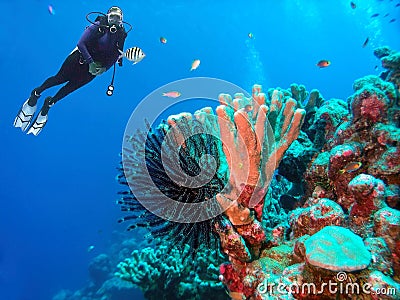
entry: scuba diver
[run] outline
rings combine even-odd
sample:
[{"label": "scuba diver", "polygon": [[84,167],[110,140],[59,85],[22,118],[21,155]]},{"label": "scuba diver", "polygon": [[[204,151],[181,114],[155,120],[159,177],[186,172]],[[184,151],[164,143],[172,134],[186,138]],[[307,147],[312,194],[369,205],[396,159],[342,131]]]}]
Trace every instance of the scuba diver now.
[{"label": "scuba diver", "polygon": [[[14,126],[20,127],[23,132],[29,127],[27,134],[33,133],[35,136],[39,134],[47,122],[49,109],[57,102],[72,92],[92,81],[95,77],[100,75],[109,69],[114,65],[114,69],[112,81],[108,88],[107,95],[111,96],[114,88],[113,84],[115,72],[115,66],[116,62],[122,67],[122,52],[127,34],[132,28],[130,24],[123,21],[123,14],[121,8],[114,6],[108,10],[106,14],[95,12],[89,13],[85,18],[92,24],[86,28],[77,44],[77,46],[69,55],[63,63],[57,74],[46,79],[43,84],[33,90],[30,96],[22,106],[15,119]],[[45,98],[43,106],[31,125],[31,121],[36,111],[38,100],[43,91],[54,86],[58,85],[67,83],[60,88],[54,96]],[[98,15],[94,22],[89,19],[89,15],[95,13]],[[129,25],[130,29],[126,31],[123,24]]]}]

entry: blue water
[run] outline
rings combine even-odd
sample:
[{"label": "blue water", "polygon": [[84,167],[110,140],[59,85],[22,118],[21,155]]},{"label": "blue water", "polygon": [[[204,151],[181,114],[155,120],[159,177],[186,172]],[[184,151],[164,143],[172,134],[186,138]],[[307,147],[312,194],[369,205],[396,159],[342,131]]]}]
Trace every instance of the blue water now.
[{"label": "blue water", "polygon": [[[84,286],[88,279],[87,267],[90,260],[98,254],[106,252],[112,241],[112,231],[124,231],[125,226],[116,223],[121,214],[115,202],[119,188],[115,179],[125,126],[134,108],[147,94],[169,82],[189,77],[202,76],[224,79],[250,91],[252,83],[261,83],[265,88],[276,87],[288,88],[292,82],[304,84],[308,90],[318,88],[325,99],[336,98],[345,99],[352,94],[352,82],[361,76],[380,73],[379,61],[372,54],[374,47],[387,45],[399,51],[400,7],[394,8],[399,1],[356,1],[357,9],[351,9],[349,1],[328,0],[202,1],[119,1],[41,1],[2,1],[0,62],[2,85],[0,117],[1,150],[0,155],[0,299],[9,300],[49,299],[62,288],[75,290]],[[84,16],[91,11],[106,11],[110,5],[119,5],[123,9],[125,19],[135,27],[126,40],[125,47],[140,46],[147,55],[143,61],[133,66],[127,61],[117,70],[114,96],[107,98],[105,91],[111,79],[112,70],[67,97],[51,109],[47,126],[39,136],[26,135],[11,126],[15,115],[34,87],[40,85],[45,78],[54,74],[74,47],[87,23]],[[202,59],[198,70],[189,73],[191,61],[196,58]],[[315,64],[322,59],[328,59],[333,63],[328,68],[320,69]],[[54,7],[55,15],[48,14],[48,4]],[[193,105],[193,111],[205,105],[200,102]],[[160,44],[160,36],[167,37],[167,44]],[[371,40],[366,48],[361,47],[367,37]],[[55,94],[54,88],[45,92],[45,96]],[[92,252],[87,251],[88,245],[96,245]],[[381,13],[378,18],[369,18],[374,13]],[[397,22],[389,23],[390,18],[396,18]],[[248,32],[254,35],[249,40]]]}]

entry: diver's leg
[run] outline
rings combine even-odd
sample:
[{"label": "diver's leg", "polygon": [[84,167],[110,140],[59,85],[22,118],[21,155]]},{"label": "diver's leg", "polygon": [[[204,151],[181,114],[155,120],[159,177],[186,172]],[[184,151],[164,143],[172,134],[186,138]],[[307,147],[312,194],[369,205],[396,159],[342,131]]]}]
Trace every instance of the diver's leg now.
[{"label": "diver's leg", "polygon": [[84,79],[86,80],[76,81],[70,81],[65,85],[52,97],[52,101],[51,105],[54,104],[74,91],[85,85],[91,81],[96,77],[88,72],[88,76]]},{"label": "diver's leg", "polygon": [[[72,92],[83,86],[93,80],[95,76],[88,72],[88,65],[80,61],[80,55],[78,51],[74,51],[69,57],[70,59],[72,55],[72,57],[76,60],[68,62],[68,58],[60,70],[58,75],[62,75],[60,77],[68,83],[61,88],[60,88],[54,97],[46,97],[44,104],[36,118],[35,121],[29,129],[27,134],[31,134],[38,135],[46,124],[48,119],[48,114],[50,107],[63,98]],[[46,82],[40,87],[49,88],[49,83],[53,83],[49,80],[45,86]]]},{"label": "diver's leg", "polygon": [[36,105],[38,99],[43,91],[54,86],[62,84],[68,81],[73,70],[79,66],[80,54],[78,50],[75,50],[66,58],[56,75],[50,77],[45,80],[43,84],[33,90],[29,99],[28,104],[32,106]]},{"label": "diver's leg", "polygon": [[77,89],[81,87],[91,81],[95,76],[88,73],[92,77],[88,77],[86,81],[73,82],[69,82],[58,91],[54,97],[47,97],[42,108],[41,109],[32,125],[27,132],[27,134],[33,133],[36,137],[42,130],[46,124],[48,119],[48,114],[50,107],[54,105],[58,101]]},{"label": "diver's leg", "polygon": [[[68,56],[62,65],[60,69],[57,74],[46,79],[42,85],[32,90],[30,97],[24,102],[17,115],[14,121],[14,127],[20,127],[23,132],[29,125],[36,111],[37,107],[37,103],[40,96],[43,91],[51,87],[64,83],[68,81],[68,75],[71,68],[76,62],[78,58],[78,65],[79,63],[79,52],[75,51]],[[44,105],[46,107],[46,100]]]}]

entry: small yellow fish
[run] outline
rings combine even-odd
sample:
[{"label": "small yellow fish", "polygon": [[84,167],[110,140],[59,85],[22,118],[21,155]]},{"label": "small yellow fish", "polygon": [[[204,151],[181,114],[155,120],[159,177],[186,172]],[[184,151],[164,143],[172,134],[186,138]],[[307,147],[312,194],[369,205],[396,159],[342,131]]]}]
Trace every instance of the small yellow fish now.
[{"label": "small yellow fish", "polygon": [[190,71],[196,70],[199,66],[200,65],[200,61],[199,59],[195,59],[192,63]]},{"label": "small yellow fish", "polygon": [[351,173],[357,171],[362,165],[362,163],[360,162],[350,162],[342,169],[338,172],[341,174],[346,173],[344,172]]},{"label": "small yellow fish", "polygon": [[176,98],[182,95],[181,94],[181,93],[177,91],[172,91],[164,93],[161,95],[167,97],[172,98]]}]

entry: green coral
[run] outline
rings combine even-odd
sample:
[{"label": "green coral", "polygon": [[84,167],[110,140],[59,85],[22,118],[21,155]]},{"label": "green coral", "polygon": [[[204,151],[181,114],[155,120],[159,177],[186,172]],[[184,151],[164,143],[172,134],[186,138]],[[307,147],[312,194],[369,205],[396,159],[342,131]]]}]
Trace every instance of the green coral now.
[{"label": "green coral", "polygon": [[211,299],[226,299],[226,294],[223,285],[219,280],[218,276],[219,272],[219,266],[222,262],[221,258],[217,255],[215,250],[210,250],[205,247],[201,247],[194,259],[189,254],[190,247],[187,244],[182,253],[178,248],[165,245],[161,245],[155,249],[150,247],[140,250],[133,250],[131,256],[118,264],[119,271],[114,274],[122,279],[130,282],[142,290],[146,299]]},{"label": "green coral", "polygon": [[296,100],[299,103],[303,103],[307,98],[309,94],[304,85],[299,85],[295,83],[294,83],[290,85],[291,92],[292,94],[292,98]]},{"label": "green coral", "polygon": [[315,120],[319,120],[324,118],[324,115],[326,120],[328,117],[333,127],[340,125],[343,120],[345,116],[347,116],[349,112],[347,108],[347,104],[344,100],[338,99],[333,98],[328,101],[320,108],[316,111],[315,116]]},{"label": "green coral", "polygon": [[307,91],[305,85],[293,83],[290,85],[290,89],[283,89],[279,87],[275,88],[271,88],[267,90],[268,102],[270,103],[275,89],[282,93],[282,99],[283,99],[282,103],[285,103],[288,99],[292,98],[297,101],[298,108],[302,108],[306,110],[306,113],[312,112],[317,108],[321,106],[325,100],[317,89],[314,89],[309,92]]},{"label": "green coral", "polygon": [[325,100],[317,89],[314,89],[310,92],[308,100],[304,108],[305,108],[307,112],[312,110],[321,106]]},{"label": "green coral", "polygon": [[374,50],[374,55],[378,58],[380,59],[387,56],[391,55],[395,53],[396,52],[392,50],[387,46],[381,46],[383,47],[379,47],[375,49]]},{"label": "green coral", "polygon": [[394,84],[383,80],[379,77],[374,75],[369,75],[354,81],[353,88],[356,93],[349,99],[354,98],[358,96],[365,91],[367,91],[371,94],[381,95],[387,97],[392,105],[396,98],[396,90]]}]

